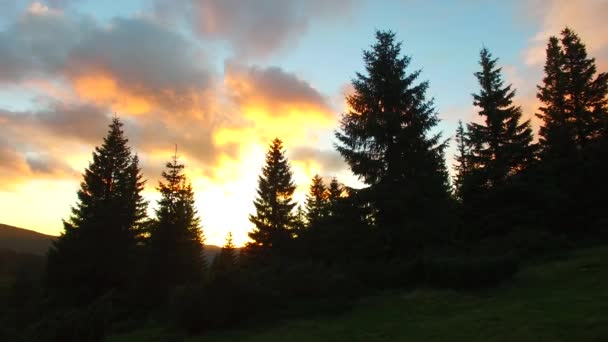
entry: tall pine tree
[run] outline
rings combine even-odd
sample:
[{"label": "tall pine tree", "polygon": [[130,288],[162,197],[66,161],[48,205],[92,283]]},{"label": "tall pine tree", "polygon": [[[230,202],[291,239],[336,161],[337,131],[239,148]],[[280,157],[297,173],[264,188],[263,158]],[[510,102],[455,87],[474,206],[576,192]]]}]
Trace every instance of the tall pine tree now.
[{"label": "tall pine tree", "polygon": [[156,216],[151,227],[149,242],[149,271],[159,276],[153,279],[157,288],[165,293],[173,287],[202,281],[206,266],[206,262],[203,251],[203,234],[196,208],[195,209],[194,193],[191,185],[183,171],[185,166],[178,162],[177,150],[171,161],[166,164],[166,171],[161,172],[164,181],[160,181],[157,189],[161,194],[156,211]]},{"label": "tall pine tree", "polygon": [[407,72],[411,57],[401,55],[401,43],[396,42],[394,32],[377,31],[376,42],[371,49],[363,52],[366,74],[357,73],[352,82],[354,93],[346,98],[350,110],[342,116],[339,130],[335,133],[339,143],[336,147],[350,166],[353,173],[360,177],[369,187],[370,198],[377,210],[377,224],[385,234],[385,248],[389,254],[407,253],[420,248],[435,238],[447,219],[445,210],[449,205],[449,182],[443,154],[446,142],[441,140],[440,134],[429,134],[439,121],[432,100],[427,99],[428,82],[416,83],[421,71]]},{"label": "tall pine tree", "polygon": [[47,264],[47,285],[52,292],[79,303],[84,303],[113,290],[123,290],[130,284],[139,226],[145,216],[146,204],[141,195],[144,185],[137,157],[132,154],[122,128],[123,124],[118,118],[114,118],[109,127],[109,131],[100,147],[96,147],[93,153],[93,160],[85,171],[78,195],[78,203],[72,209],[72,216],[64,222],[64,231],[49,250]]},{"label": "tall pine tree", "polygon": [[470,174],[470,160],[471,148],[467,133],[462,122],[459,120],[455,138],[457,153],[455,157],[456,164],[454,168],[455,173],[454,186],[456,198],[462,202],[466,196],[466,184]]},{"label": "tall pine tree", "polygon": [[306,206],[305,210],[306,214],[306,221],[311,228],[316,227],[329,216],[328,189],[326,188],[322,178],[317,174],[312,178],[312,182],[310,186],[309,193],[306,198]]},{"label": "tall pine tree", "polygon": [[539,134],[545,158],[558,158],[570,155],[576,150],[584,148],[588,143],[606,135],[606,130],[608,118],[608,73],[600,73],[596,75],[595,59],[587,56],[586,48],[576,33],[567,27],[561,33],[561,40],[555,37],[550,38],[546,52],[545,76],[543,80],[543,84],[538,86],[537,98],[543,103],[537,116],[543,121]]},{"label": "tall pine tree", "polygon": [[[608,152],[608,72],[597,73],[594,59],[587,56],[586,47],[576,33],[567,27],[561,33],[561,38],[550,37],[546,52],[545,75],[542,84],[538,86],[537,98],[543,102],[537,115],[542,121],[539,133],[540,138],[542,169],[542,187],[539,192],[544,193],[545,197],[542,202],[548,222],[544,223],[552,229],[568,233],[579,233],[594,230],[608,220],[605,213],[607,185],[604,178],[608,168],[605,157]],[[551,213],[560,212],[559,220]]]},{"label": "tall pine tree", "polygon": [[505,86],[501,75],[501,68],[496,66],[497,59],[492,58],[491,53],[484,47],[480,53],[480,63],[482,70],[474,73],[480,85],[480,90],[478,94],[473,94],[474,103],[480,110],[478,114],[484,118],[484,124],[470,123],[468,127],[468,136],[471,144],[470,167],[475,176],[476,185],[481,189],[486,189],[503,186],[509,177],[524,169],[534,156],[534,149],[531,125],[529,120],[521,122],[522,111],[520,107],[512,104],[515,92],[511,85]]},{"label": "tall pine tree", "polygon": [[296,204],[293,200],[293,194],[296,188],[292,179],[292,172],[284,151],[282,141],[276,137],[272,142],[266,155],[265,162],[258,180],[257,197],[254,202],[256,213],[249,217],[250,221],[255,225],[254,230],[248,234],[252,241],[247,247],[248,251],[255,253],[277,252],[282,253],[293,237],[294,219],[293,210]]},{"label": "tall pine tree", "polygon": [[233,233],[229,232],[226,238],[226,242],[216,257],[214,258],[211,269],[212,273],[216,278],[220,278],[228,276],[232,272],[234,272],[237,264],[237,258],[236,249],[233,240],[232,234]]}]

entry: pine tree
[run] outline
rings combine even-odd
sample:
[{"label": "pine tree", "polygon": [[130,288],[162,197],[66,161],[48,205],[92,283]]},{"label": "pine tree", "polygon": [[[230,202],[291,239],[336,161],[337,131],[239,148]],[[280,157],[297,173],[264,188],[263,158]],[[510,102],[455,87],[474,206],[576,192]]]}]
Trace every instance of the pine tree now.
[{"label": "pine tree", "polygon": [[257,197],[254,202],[256,213],[248,218],[255,226],[254,230],[248,234],[253,241],[246,247],[253,252],[264,252],[273,251],[281,253],[289,242],[293,238],[294,218],[293,210],[296,204],[293,200],[293,194],[296,188],[292,179],[292,172],[284,151],[282,141],[275,137],[266,155],[265,163],[258,181]]},{"label": "pine tree", "polygon": [[501,69],[496,66],[497,59],[493,59],[489,51],[484,47],[480,53],[480,64],[483,69],[475,74],[481,88],[478,94],[473,94],[474,105],[480,108],[479,115],[484,117],[484,124],[470,123],[468,127],[468,135],[472,149],[470,155],[470,168],[476,175],[476,181],[482,190],[504,185],[509,177],[524,169],[534,156],[534,147],[532,143],[532,131],[529,120],[520,123],[522,114],[521,108],[512,104],[515,92],[511,85],[504,86],[501,74]]},{"label": "pine tree", "polygon": [[231,232],[229,232],[226,238],[226,242],[219,253],[213,261],[212,266],[212,272],[216,278],[220,278],[225,276],[229,274],[234,271],[237,264],[237,257],[236,250],[235,246],[233,242],[233,237]]},{"label": "pine tree", "polygon": [[294,237],[297,238],[301,237],[308,225],[307,217],[306,212],[302,204],[299,204],[296,208],[295,210],[293,227]]},{"label": "pine tree", "polygon": [[72,210],[72,216],[64,222],[64,231],[49,250],[47,264],[47,285],[51,291],[80,303],[89,301],[109,291],[125,289],[131,281],[130,277],[140,224],[145,216],[146,203],[141,195],[144,186],[137,156],[133,156],[122,128],[123,124],[118,118],[114,118],[109,126],[109,131],[100,148],[96,147],[93,153],[93,160],[85,171],[78,195],[78,203]]},{"label": "pine tree", "polygon": [[306,221],[309,227],[316,227],[329,216],[328,191],[325,186],[321,177],[317,174],[312,178],[312,182],[310,186],[309,193],[306,198]]},{"label": "pine tree", "polygon": [[337,178],[333,177],[328,188],[328,200],[332,206],[334,204],[343,196],[344,192],[344,187],[338,182]]},{"label": "pine tree", "polygon": [[350,166],[353,173],[370,186],[369,191],[371,199],[377,210],[377,224],[386,234],[386,248],[388,253],[407,252],[412,249],[422,247],[434,233],[428,228],[441,229],[443,219],[448,220],[444,211],[449,202],[449,184],[443,154],[446,142],[441,140],[440,134],[430,135],[430,130],[436,127],[439,121],[432,101],[426,98],[428,82],[415,83],[421,71],[406,72],[411,57],[401,55],[401,43],[395,42],[395,33],[378,31],[375,45],[363,54],[366,74],[357,73],[352,82],[354,93],[346,98],[351,110],[341,116],[340,129],[335,133],[339,143],[336,147]]},{"label": "pine tree", "polygon": [[206,262],[203,251],[203,236],[199,218],[195,207],[194,194],[192,187],[183,171],[185,166],[178,161],[177,150],[171,161],[166,164],[166,171],[162,172],[163,181],[159,181],[157,189],[160,193],[161,197],[158,202],[158,207],[155,212],[156,216],[152,224],[149,241],[150,258],[149,262],[150,272],[154,274],[163,275],[154,280],[156,288],[165,293],[173,287],[197,282],[202,280],[206,266]]},{"label": "pine tree", "polygon": [[455,176],[454,185],[456,197],[462,202],[465,196],[466,190],[466,186],[465,184],[470,174],[470,159],[471,147],[464,127],[461,120],[459,120],[455,139],[457,146],[457,153],[455,157],[456,164],[455,167]]},{"label": "pine tree", "polygon": [[[608,165],[604,160],[608,150],[608,73],[603,72],[596,75],[595,59],[587,56],[586,48],[579,37],[571,29],[567,28],[561,32],[561,38],[553,37],[549,39],[546,52],[545,75],[542,84],[538,86],[537,98],[543,103],[536,115],[543,121],[539,132],[541,151],[541,176],[542,186],[538,192],[545,195],[541,204],[544,208],[547,228],[568,233],[577,233],[594,230],[606,220],[606,188],[605,175]],[[560,211],[559,219],[553,214]]]},{"label": "pine tree", "polygon": [[333,177],[330,182],[329,186],[327,190],[328,212],[329,217],[335,217],[339,216],[342,204],[341,201],[345,195],[346,191],[344,185],[340,184],[337,178]]},{"label": "pine tree", "polygon": [[570,155],[575,151],[585,147],[589,141],[595,140],[606,134],[606,123],[608,119],[608,73],[601,73],[596,76],[595,58],[588,58],[585,46],[577,35],[567,27],[561,33],[561,40],[555,37],[550,37],[546,52],[545,76],[543,80],[543,84],[538,86],[537,98],[543,102],[537,115],[543,122],[539,133],[545,159],[549,156],[554,159]]}]

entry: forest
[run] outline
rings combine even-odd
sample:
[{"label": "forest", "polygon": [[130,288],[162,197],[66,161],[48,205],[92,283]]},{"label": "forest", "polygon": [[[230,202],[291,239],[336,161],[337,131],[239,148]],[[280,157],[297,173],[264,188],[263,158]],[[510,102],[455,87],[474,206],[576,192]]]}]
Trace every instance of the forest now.
[{"label": "forest", "polygon": [[[583,40],[569,27],[547,40],[543,78],[536,95],[541,104],[536,113],[522,113],[514,87],[506,82],[500,60],[484,47],[479,51],[479,67],[473,76],[479,83],[471,97],[480,119],[474,122],[460,122],[453,140],[436,131],[440,119],[422,72],[411,68],[411,58],[393,31],[376,31],[374,44],[362,52],[363,70],[353,74],[353,93],[346,97],[348,107],[335,130],[335,148],[365,186],[359,189],[346,186],[338,179],[316,174],[302,206],[292,198],[296,187],[281,136],[270,141],[259,176],[248,244],[236,249],[230,234],[218,255],[208,261],[204,253],[204,233],[194,200],[194,191],[178,152],[169,157],[156,188],[161,195],[150,218],[142,192],[146,183],[136,151],[131,148],[120,118],[114,115],[102,143],[94,150],[88,167],[83,171],[77,202],[63,224],[63,231],[46,254],[44,265],[31,272],[20,272],[2,298],[6,304],[0,307],[0,341],[101,341],[109,335],[131,331],[145,325],[161,327],[189,336],[244,327],[261,326],[280,319],[346,311],[355,299],[385,291],[426,288],[472,293],[497,288],[509,280],[525,265],[585,247],[608,246],[608,198],[608,73],[597,70],[595,59],[589,56]],[[536,114],[542,124],[537,135],[526,118]],[[456,146],[455,165],[448,165],[447,144]]]}]

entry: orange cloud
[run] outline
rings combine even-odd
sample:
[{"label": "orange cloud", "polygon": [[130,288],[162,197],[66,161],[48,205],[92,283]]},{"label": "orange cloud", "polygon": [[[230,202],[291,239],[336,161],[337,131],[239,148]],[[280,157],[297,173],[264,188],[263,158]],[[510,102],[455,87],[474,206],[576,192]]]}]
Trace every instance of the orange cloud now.
[{"label": "orange cloud", "polygon": [[[608,57],[608,21],[606,21],[606,13],[608,13],[608,2],[601,0],[578,1],[564,0],[537,0],[526,3],[525,8],[529,9],[533,12],[539,15],[534,17],[535,22],[540,17],[542,21],[542,25],[541,29],[533,38],[530,46],[524,53],[525,62],[530,65],[543,65],[545,58],[545,50],[548,38],[551,36],[557,36],[567,25],[578,33],[586,44],[591,55],[596,55],[601,54],[604,59]],[[600,61],[600,64],[607,65],[605,61]]]},{"label": "orange cloud", "polygon": [[217,132],[215,139],[217,143],[252,141],[265,144],[274,137],[279,137],[289,144],[306,144],[316,141],[316,135],[313,131],[332,129],[336,123],[336,117],[329,105],[327,99],[308,84],[295,76],[278,68],[270,68],[246,67],[227,62],[226,66],[224,84],[229,95],[235,103],[242,117],[241,125],[226,128]]},{"label": "orange cloud", "polygon": [[76,92],[81,98],[92,102],[99,105],[109,105],[114,112],[136,115],[148,112],[152,109],[152,103],[143,97],[131,94],[128,89],[121,89],[118,85],[115,79],[107,75],[95,74],[79,76],[74,79],[74,87]]}]

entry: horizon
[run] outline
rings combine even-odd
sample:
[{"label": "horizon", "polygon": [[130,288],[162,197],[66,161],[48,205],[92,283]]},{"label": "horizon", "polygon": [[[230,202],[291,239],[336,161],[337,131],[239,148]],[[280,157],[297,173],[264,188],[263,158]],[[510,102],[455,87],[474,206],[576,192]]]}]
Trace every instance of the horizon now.
[{"label": "horizon", "polygon": [[[479,120],[470,94],[478,89],[473,73],[478,70],[478,51],[486,45],[503,69],[506,83],[518,89],[513,103],[522,107],[525,119],[531,119],[537,133],[535,86],[541,82],[547,38],[568,25],[580,35],[601,71],[608,69],[608,24],[601,15],[608,10],[608,1],[541,1],[489,2],[486,6],[475,0],[447,4],[441,1],[385,1],[382,7],[371,1],[326,2],[266,1],[260,9],[250,3],[233,7],[220,1],[206,0],[199,7],[188,1],[135,1],[124,4],[106,4],[94,1],[12,1],[0,5],[0,121],[3,135],[0,139],[0,205],[4,210],[0,223],[57,236],[76,201],[76,193],[95,146],[99,146],[113,115],[122,118],[130,145],[140,157],[147,184],[144,194],[152,210],[159,196],[155,188],[165,162],[171,158],[175,144],[193,186],[207,244],[222,246],[227,233],[232,231],[237,246],[243,246],[253,225],[248,220],[267,146],[274,137],[283,139],[298,187],[294,198],[301,204],[314,173],[327,179],[333,177],[350,186],[362,186],[333,147],[333,135],[355,72],[363,72],[362,51],[373,43],[375,29],[392,30],[403,43],[402,52],[413,59],[409,70],[422,69],[420,81],[429,80],[429,95],[434,97],[444,139],[454,136],[458,119],[467,122]],[[447,150],[446,161],[451,170],[454,145]],[[429,18],[434,18],[433,27],[429,27]]]}]

